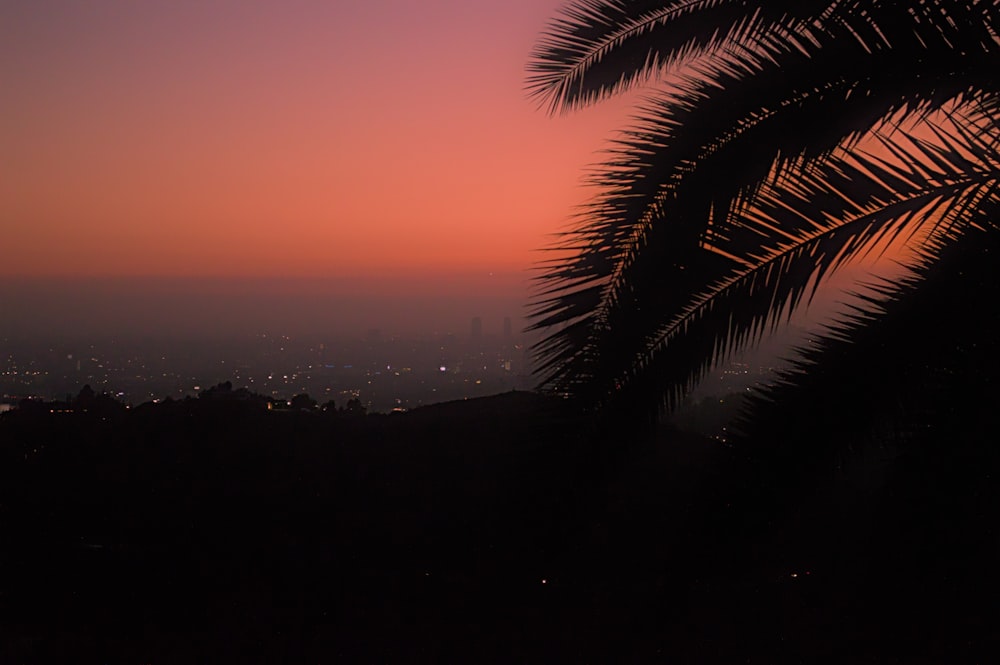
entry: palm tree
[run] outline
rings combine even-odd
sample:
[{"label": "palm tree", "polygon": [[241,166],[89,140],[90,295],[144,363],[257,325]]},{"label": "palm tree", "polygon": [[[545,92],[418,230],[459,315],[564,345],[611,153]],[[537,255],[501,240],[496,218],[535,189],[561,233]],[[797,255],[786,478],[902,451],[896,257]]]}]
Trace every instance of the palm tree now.
[{"label": "palm tree", "polygon": [[[533,326],[547,333],[535,349],[544,388],[574,397],[590,410],[637,407],[654,416],[672,408],[709,367],[770,331],[836,269],[890,241],[910,238],[924,247],[916,274],[922,277],[951,246],[974,247],[981,233],[995,233],[1000,195],[1000,1],[989,0],[575,0],[551,24],[533,54],[528,83],[529,91],[552,112],[570,111],[641,84],[652,87],[632,126],[613,144],[606,164],[593,181],[600,193],[580,213],[540,275]],[[829,339],[847,339],[880,319],[885,302],[922,290],[913,282],[883,285],[882,298],[849,315]],[[793,383],[818,358],[814,354],[788,376]]]}]

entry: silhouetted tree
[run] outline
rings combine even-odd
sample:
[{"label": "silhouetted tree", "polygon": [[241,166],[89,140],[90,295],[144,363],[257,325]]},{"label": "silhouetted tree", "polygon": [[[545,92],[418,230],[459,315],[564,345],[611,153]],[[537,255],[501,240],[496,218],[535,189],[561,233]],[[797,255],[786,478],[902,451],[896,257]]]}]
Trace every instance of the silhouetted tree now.
[{"label": "silhouetted tree", "polygon": [[95,392],[88,383],[81,388],[73,402],[74,409],[87,410],[93,406],[97,396]]},{"label": "silhouetted tree", "polygon": [[226,381],[201,391],[199,394],[199,398],[206,399],[215,399],[232,397],[233,391],[233,386],[231,381]]},{"label": "silhouetted tree", "polygon": [[348,414],[357,416],[361,416],[365,415],[367,410],[359,398],[355,397],[347,401],[345,412]]},{"label": "silhouetted tree", "polygon": [[317,401],[313,399],[307,394],[298,394],[292,397],[290,408],[293,410],[315,410],[317,407]]},{"label": "silhouetted tree", "polygon": [[766,333],[833,271],[882,241],[904,236],[926,236],[927,245],[965,241],[967,229],[995,223],[1000,165],[997,143],[1000,8],[995,0],[835,2],[831,0],[722,0],[718,1],[576,0],[552,24],[534,53],[528,87],[554,111],[578,108],[642,83],[660,86],[641,109],[636,125],[615,142],[604,171],[594,178],[601,191],[560,245],[564,257],[551,261],[540,279],[533,326],[549,333],[536,347],[543,388],[574,396],[590,409],[635,405],[652,415],[671,408],[709,366]]}]

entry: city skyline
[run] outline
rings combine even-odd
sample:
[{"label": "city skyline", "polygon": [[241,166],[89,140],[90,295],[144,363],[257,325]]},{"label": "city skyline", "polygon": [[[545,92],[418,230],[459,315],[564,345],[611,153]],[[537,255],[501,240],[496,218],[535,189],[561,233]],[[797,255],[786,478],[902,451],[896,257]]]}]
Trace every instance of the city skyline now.
[{"label": "city skyline", "polygon": [[0,337],[0,403],[16,404],[23,399],[59,400],[76,394],[84,385],[128,405],[196,396],[223,382],[276,400],[306,394],[324,403],[333,401],[341,407],[353,398],[371,412],[406,410],[424,405],[533,388],[530,353],[524,336],[504,336],[497,321],[477,335],[449,333],[418,335],[383,335],[379,329],[356,335],[233,334],[225,339],[176,339],[139,336],[13,339]]}]

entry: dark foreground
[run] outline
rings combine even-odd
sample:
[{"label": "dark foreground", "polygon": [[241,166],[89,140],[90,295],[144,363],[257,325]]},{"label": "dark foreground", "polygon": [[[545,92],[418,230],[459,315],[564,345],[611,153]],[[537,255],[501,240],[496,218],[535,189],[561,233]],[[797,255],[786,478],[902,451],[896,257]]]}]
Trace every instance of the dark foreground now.
[{"label": "dark foreground", "polygon": [[108,414],[9,413],[0,423],[0,662],[113,663],[481,662],[988,663],[1000,650],[1000,555],[998,459],[991,446],[964,446],[948,457],[872,450],[847,467],[800,475],[695,436],[664,432],[653,443],[601,446],[555,404],[529,394],[516,393],[391,416],[338,416],[192,404]]}]

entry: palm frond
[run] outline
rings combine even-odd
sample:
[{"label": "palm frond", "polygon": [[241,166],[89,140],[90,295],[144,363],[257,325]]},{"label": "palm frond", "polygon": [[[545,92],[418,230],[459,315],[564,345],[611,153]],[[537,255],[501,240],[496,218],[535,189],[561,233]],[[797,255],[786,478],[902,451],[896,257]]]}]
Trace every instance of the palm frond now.
[{"label": "palm frond", "polygon": [[[807,347],[797,348],[795,362],[775,383],[754,393],[736,426],[740,446],[766,447],[770,454],[807,455],[831,468],[867,442],[911,448],[921,440],[946,438],[951,443],[965,431],[979,429],[984,408],[991,412],[996,398],[995,378],[999,359],[1000,315],[994,305],[1000,283],[996,279],[996,254],[1000,249],[1000,204],[994,196],[976,209],[975,222],[936,234],[921,246],[909,277],[876,283]],[[810,446],[794,445],[807,437]]]},{"label": "palm frond", "polygon": [[992,44],[998,11],[994,1],[912,3],[887,1],[863,2],[818,0],[579,0],[566,6],[540,38],[528,66],[527,91],[553,112],[580,107],[611,96],[642,82],[654,79],[680,64],[692,62],[707,54],[709,67],[732,60],[743,62],[767,55],[760,52],[761,43],[779,38],[797,49],[806,49],[816,34],[845,34],[866,52],[896,48],[915,37],[929,48],[940,46],[972,52]]},{"label": "palm frond", "polygon": [[[994,131],[1000,53],[997,0],[909,2],[895,0],[768,3],[712,1],[640,2],[575,2],[538,48],[531,87],[563,109],[600,98],[682,62],[666,89],[646,102],[634,127],[613,145],[609,160],[593,183],[602,190],[562,242],[574,250],[541,271],[534,326],[549,333],[536,348],[543,386],[578,396],[597,406],[652,395],[655,411],[671,404],[714,361],[756,339],[801,302],[826,274],[883,240],[933,226],[962,228],[997,195]],[[929,127],[934,140],[906,141],[892,132],[910,123]],[[860,153],[857,142],[881,131],[887,158]],[[959,122],[937,129],[926,121],[961,106]],[[699,21],[703,32],[677,30],[685,20]],[[982,127],[968,120],[978,112]]]},{"label": "palm frond", "polygon": [[623,91],[638,83],[655,77],[675,64],[689,60],[704,52],[750,51],[761,36],[775,32],[792,33],[831,4],[830,0],[774,0],[749,2],[742,0],[578,0],[565,7],[544,33],[532,55],[528,68],[528,92],[553,112],[583,106]]},{"label": "palm frond", "polygon": [[[843,150],[822,162],[800,159],[793,176],[773,170],[771,179],[746,199],[733,202],[731,215],[721,215],[696,250],[687,252],[686,269],[693,277],[676,289],[689,295],[680,306],[662,296],[673,291],[654,278],[662,255],[646,247],[638,265],[650,272],[630,274],[630,283],[636,285],[605,320],[588,319],[586,323],[597,323],[594,336],[580,347],[577,362],[561,366],[564,373],[554,378],[588,376],[590,398],[600,403],[616,400],[636,404],[647,395],[646,412],[672,407],[683,394],[712,364],[759,338],[800,303],[826,275],[876,243],[928,228],[944,231],[972,223],[979,207],[997,198],[1000,170],[995,133],[972,132],[967,125],[956,125],[964,129],[936,130],[938,142],[896,140],[894,162],[859,151]],[[571,347],[565,347],[560,361],[570,361]]]},{"label": "palm frond", "polygon": [[[989,80],[997,57],[995,40],[980,43],[990,57],[970,57],[934,40],[935,31],[893,37],[908,46],[900,52],[876,47],[887,39],[885,30],[863,39],[855,30],[848,40],[831,28],[813,50],[783,42],[761,46],[768,59],[721,66],[656,99],[646,109],[640,126],[621,141],[598,184],[606,190],[589,210],[589,218],[570,241],[584,249],[541,276],[550,285],[544,327],[565,325],[580,315],[580,308],[558,308],[559,295],[576,300],[572,287],[559,292],[558,284],[583,283],[598,309],[588,317],[597,338],[615,319],[615,310],[635,306],[634,285],[647,281],[661,291],[645,322],[630,318],[637,329],[656,324],[656,311],[677,311],[687,294],[714,280],[723,264],[697,274],[686,259],[703,241],[704,224],[759,187],[766,178],[779,178],[805,154],[823,155],[839,143],[856,141],[868,128],[895,116],[921,117],[970,92],[969,84]],[[913,49],[926,51],[920,67],[913,67]],[[602,346],[591,342],[578,348],[582,355]],[[633,266],[636,262],[655,263],[655,270]],[[673,301],[663,295],[664,290],[676,294]],[[607,285],[598,299],[599,284]],[[564,376],[578,371],[567,367]]]},{"label": "palm frond", "polygon": [[[1000,164],[990,169],[954,177],[940,176],[871,204],[856,213],[836,217],[819,209],[819,197],[796,194],[797,202],[767,191],[744,216],[741,231],[761,237],[758,253],[741,257],[744,267],[697,293],[690,303],[658,330],[638,354],[626,376],[616,381],[619,386],[638,376],[642,380],[640,393],[658,399],[649,408],[672,409],[692,385],[713,365],[761,339],[810,296],[828,275],[873,247],[889,245],[901,235],[949,233],[975,224],[978,214],[986,202],[1000,202]],[[781,229],[781,218],[801,218],[806,210],[820,216],[822,223],[802,223],[795,235]],[[826,192],[836,179],[813,175],[809,189]],[[854,155],[860,164],[849,171],[856,192],[861,169],[873,161]],[[845,186],[843,203],[854,207],[856,199]],[[868,182],[870,189],[883,189],[884,185]],[[798,202],[799,209],[788,206]]]}]

